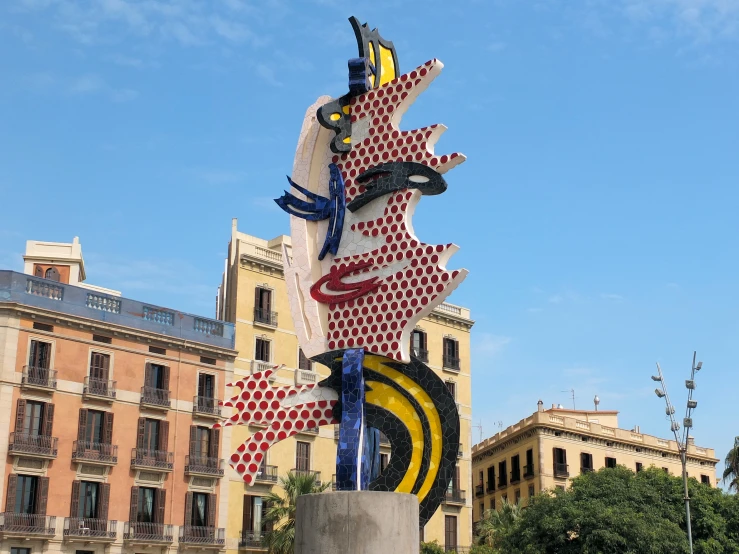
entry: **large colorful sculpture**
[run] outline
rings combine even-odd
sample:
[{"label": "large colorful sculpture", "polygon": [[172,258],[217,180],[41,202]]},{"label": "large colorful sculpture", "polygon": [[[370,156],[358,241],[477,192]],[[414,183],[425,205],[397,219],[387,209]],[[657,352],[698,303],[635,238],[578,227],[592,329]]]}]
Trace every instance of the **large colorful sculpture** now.
[{"label": "large colorful sculpture", "polygon": [[[459,419],[455,400],[439,377],[410,353],[410,336],[417,323],[443,301],[466,276],[467,270],[447,270],[445,265],[457,248],[454,244],[428,245],[415,237],[411,219],[421,196],[443,193],[448,186],[442,175],[466,159],[461,154],[435,155],[434,145],[446,127],[437,124],[410,131],[400,131],[400,119],[416,98],[442,70],[442,63],[434,59],[401,76],[394,45],[352,17],[360,57],[349,60],[349,92],[338,98],[322,97],[306,111],[291,175],[287,178],[291,189],[275,201],[291,215],[292,259],[286,251],[283,257],[292,315],[301,348],[308,357],[331,368],[330,376],[319,384],[276,388],[269,379],[275,369],[258,373],[233,384],[239,393],[224,405],[235,407],[235,413],[224,425],[259,423],[268,426],[252,435],[231,457],[231,466],[251,485],[270,446],[302,430],[332,424],[340,424],[337,452],[337,489],[395,491],[415,494],[419,497],[421,525],[426,522],[440,505],[455,470],[459,440]],[[378,449],[380,431],[387,436],[393,448],[389,465],[380,473]]]}]

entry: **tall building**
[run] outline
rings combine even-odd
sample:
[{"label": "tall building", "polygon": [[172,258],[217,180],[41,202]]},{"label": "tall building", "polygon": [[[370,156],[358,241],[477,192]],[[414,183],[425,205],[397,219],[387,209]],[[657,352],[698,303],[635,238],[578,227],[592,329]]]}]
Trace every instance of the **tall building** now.
[{"label": "tall building", "polygon": [[[277,373],[275,385],[314,384],[329,375],[328,369],[307,359],[301,352],[291,317],[283,268],[283,256],[291,256],[291,237],[281,236],[266,240],[238,232],[234,219],[223,279],[217,295],[217,313],[219,318],[235,324],[237,357],[233,368],[236,379],[275,366],[282,366]],[[443,303],[419,324],[412,337],[414,354],[429,365],[446,383],[457,399],[460,415],[461,440],[457,474],[450,484],[446,500],[425,527],[422,538],[428,541],[435,540],[450,547],[459,545],[469,547],[471,539],[471,495],[462,488],[470,481],[471,408],[470,361],[470,331],[473,324],[468,309]],[[227,551],[260,552],[260,536],[264,531],[262,497],[274,488],[279,478],[290,471],[315,472],[322,482],[334,480],[338,431],[338,426],[306,430],[271,447],[254,486],[247,486],[234,472],[229,478],[227,537],[240,536],[240,541],[227,542]],[[232,452],[236,450],[258,427],[232,426]],[[381,445],[382,464],[386,464],[392,454],[387,443]]]},{"label": "tall building", "polygon": [[[618,428],[618,411],[569,410],[555,407],[545,410],[540,400],[537,411],[530,416],[472,447],[472,471],[475,484],[473,514],[473,521],[480,521],[483,511],[500,507],[504,500],[511,502],[524,501],[544,490],[566,487],[569,479],[586,472],[622,465],[637,472],[652,465],[675,475],[682,475],[680,455],[675,441],[642,434],[639,428],[628,430]],[[688,448],[688,475],[710,486],[715,485],[717,460],[713,449],[695,446],[690,438]]]},{"label": "tall building", "polygon": [[198,549],[215,552],[224,548],[228,488],[221,492],[219,486],[224,474],[224,453],[230,452],[230,432],[210,429],[222,410],[217,404],[233,374],[233,325],[121,297],[120,293],[85,283],[85,268],[78,239],[71,244],[28,241],[24,273],[0,270],[0,459],[4,464],[4,474],[0,482],[0,497],[5,503],[0,517],[0,553],[33,554],[44,552],[109,553]]}]

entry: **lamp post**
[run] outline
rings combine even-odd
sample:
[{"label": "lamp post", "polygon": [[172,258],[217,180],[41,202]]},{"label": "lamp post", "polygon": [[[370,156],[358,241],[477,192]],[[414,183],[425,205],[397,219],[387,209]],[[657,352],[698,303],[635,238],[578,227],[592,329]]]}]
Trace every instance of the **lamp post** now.
[{"label": "lamp post", "polygon": [[681,460],[684,491],[684,498],[687,522],[687,531],[690,553],[693,554],[693,547],[690,510],[690,501],[688,491],[687,460],[687,450],[689,434],[689,429],[693,427],[692,416],[692,410],[697,407],[697,401],[692,399],[695,388],[695,373],[702,368],[702,362],[696,363],[696,352],[694,352],[690,379],[685,382],[688,393],[685,416],[683,420],[683,428],[682,441],[679,434],[680,424],[674,419],[675,409],[671,403],[664,378],[659,363],[657,363],[658,375],[652,376],[652,380],[660,383],[661,388],[655,389],[655,394],[660,398],[664,398],[666,403],[666,414],[670,417],[671,426],[678,448]]}]

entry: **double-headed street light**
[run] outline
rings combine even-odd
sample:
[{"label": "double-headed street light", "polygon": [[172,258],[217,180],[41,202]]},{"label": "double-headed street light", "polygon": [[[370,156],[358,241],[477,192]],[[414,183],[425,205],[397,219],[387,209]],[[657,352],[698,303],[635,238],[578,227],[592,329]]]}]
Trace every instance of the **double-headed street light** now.
[{"label": "double-headed street light", "polygon": [[693,554],[693,547],[688,487],[687,464],[687,450],[689,434],[689,429],[693,427],[692,410],[697,407],[697,401],[692,399],[693,393],[696,387],[694,374],[702,368],[702,362],[696,363],[696,352],[694,352],[690,379],[685,381],[685,385],[688,391],[688,397],[685,416],[683,420],[683,429],[682,440],[679,435],[680,425],[674,418],[675,410],[670,401],[665,381],[659,363],[657,363],[658,375],[651,377],[653,381],[660,383],[661,388],[655,388],[655,394],[660,398],[664,398],[666,403],[666,413],[671,423],[671,430],[674,434],[681,460],[684,491],[684,499],[686,511],[688,540],[691,554]]}]

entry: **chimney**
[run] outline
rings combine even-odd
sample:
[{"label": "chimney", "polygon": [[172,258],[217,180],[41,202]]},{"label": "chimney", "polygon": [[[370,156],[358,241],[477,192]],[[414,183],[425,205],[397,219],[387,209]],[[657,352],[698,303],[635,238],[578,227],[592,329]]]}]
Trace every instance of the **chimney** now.
[{"label": "chimney", "polygon": [[544,410],[543,405],[543,401],[540,399],[537,403],[537,411],[539,412],[543,412]]},{"label": "chimney", "polygon": [[553,403],[552,405],[552,409],[556,409],[557,407],[556,403]]},{"label": "chimney", "polygon": [[690,436],[687,439],[687,444],[693,446],[694,446],[694,437]]}]

